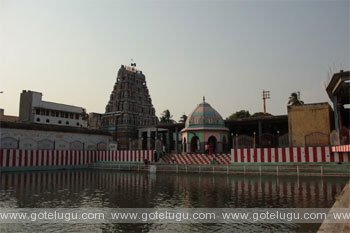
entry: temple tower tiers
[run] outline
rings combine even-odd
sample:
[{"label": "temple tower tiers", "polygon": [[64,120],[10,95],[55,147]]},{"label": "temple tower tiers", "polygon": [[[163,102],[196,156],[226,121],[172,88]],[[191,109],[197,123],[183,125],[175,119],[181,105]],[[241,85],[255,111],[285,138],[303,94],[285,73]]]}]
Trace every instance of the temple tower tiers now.
[{"label": "temple tower tiers", "polygon": [[131,66],[122,65],[118,72],[116,81],[108,102],[105,113],[102,118],[102,127],[112,133],[114,138],[117,141],[119,150],[129,149],[131,142],[137,138],[137,129],[143,127],[155,125],[158,121],[146,83],[145,75],[140,70],[136,69],[136,64],[132,62]]}]

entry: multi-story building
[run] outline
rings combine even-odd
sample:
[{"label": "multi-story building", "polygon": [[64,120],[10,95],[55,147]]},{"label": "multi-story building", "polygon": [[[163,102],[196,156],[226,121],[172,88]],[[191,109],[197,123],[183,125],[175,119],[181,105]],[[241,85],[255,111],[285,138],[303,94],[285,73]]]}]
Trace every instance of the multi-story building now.
[{"label": "multi-story building", "polygon": [[20,97],[19,121],[26,123],[32,123],[53,125],[57,125],[75,127],[87,127],[87,121],[86,112],[84,108],[75,106],[45,101],[42,100],[42,93],[38,92],[30,91],[23,90]]},{"label": "multi-story building", "polygon": [[129,149],[133,140],[137,140],[138,138],[137,130],[142,127],[153,126],[157,123],[158,119],[155,115],[155,110],[152,104],[152,101],[146,83],[145,75],[140,70],[136,69],[136,64],[134,63],[129,66],[121,66],[118,72],[116,81],[106,108],[105,114],[102,115],[101,120],[101,128],[112,133],[115,140],[117,140],[119,149]]}]

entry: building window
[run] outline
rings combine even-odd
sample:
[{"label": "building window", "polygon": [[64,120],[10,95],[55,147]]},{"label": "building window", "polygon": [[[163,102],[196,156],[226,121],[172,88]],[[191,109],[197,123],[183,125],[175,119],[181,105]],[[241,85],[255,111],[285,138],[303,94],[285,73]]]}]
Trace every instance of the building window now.
[{"label": "building window", "polygon": [[66,125],[69,125],[69,121],[66,121]]},{"label": "building window", "polygon": [[51,112],[51,116],[55,116],[56,115],[56,111],[52,110]]},{"label": "building window", "polygon": [[60,112],[56,111],[56,117],[59,117],[59,113]]},{"label": "building window", "polygon": [[75,114],[75,119],[79,119],[79,114]]},{"label": "building window", "polygon": [[64,113],[64,117],[67,118],[68,118],[68,113]]},{"label": "building window", "polygon": [[48,119],[46,119],[46,123],[50,123],[50,120]]},{"label": "building window", "polygon": [[36,109],[36,114],[39,115],[40,115],[40,109]]},{"label": "building window", "polygon": [[79,126],[79,122],[77,122],[77,126]]},{"label": "building window", "polygon": [[46,114],[44,115],[49,116],[50,110],[46,110]]},{"label": "building window", "polygon": [[65,113],[63,112],[61,112],[60,115],[63,119],[65,115]]},{"label": "building window", "polygon": [[39,122],[40,122],[40,118],[36,118],[36,121]]},{"label": "building window", "polygon": [[61,124],[62,122],[63,121],[59,120],[58,123]]},{"label": "building window", "polygon": [[71,113],[70,114],[70,119],[73,119],[75,117],[73,115],[75,114]]}]

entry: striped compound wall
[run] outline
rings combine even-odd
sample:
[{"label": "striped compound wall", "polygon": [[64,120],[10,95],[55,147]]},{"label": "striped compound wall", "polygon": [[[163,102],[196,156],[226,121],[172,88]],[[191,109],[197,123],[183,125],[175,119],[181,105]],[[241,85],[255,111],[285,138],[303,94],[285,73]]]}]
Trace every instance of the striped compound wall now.
[{"label": "striped compound wall", "polygon": [[332,152],[350,152],[350,145],[341,145],[339,146],[332,146]]},{"label": "striped compound wall", "polygon": [[228,165],[230,164],[230,154],[206,155],[208,154],[174,154],[170,156],[167,156],[167,158],[164,158],[163,161],[170,164],[211,164],[212,160],[214,160],[215,164]]},{"label": "striped compound wall", "polygon": [[328,147],[302,147],[280,148],[255,148],[233,149],[231,151],[231,163],[254,163],[288,162],[350,162],[349,153],[332,153],[331,148],[327,146]]},{"label": "striped compound wall", "polygon": [[146,159],[153,162],[153,150],[141,151],[71,151],[49,150],[33,150],[11,149],[0,149],[0,167],[4,168],[11,167],[32,167],[55,166],[80,166],[85,165],[99,161],[108,161],[129,162],[133,162],[138,163],[142,162]]}]

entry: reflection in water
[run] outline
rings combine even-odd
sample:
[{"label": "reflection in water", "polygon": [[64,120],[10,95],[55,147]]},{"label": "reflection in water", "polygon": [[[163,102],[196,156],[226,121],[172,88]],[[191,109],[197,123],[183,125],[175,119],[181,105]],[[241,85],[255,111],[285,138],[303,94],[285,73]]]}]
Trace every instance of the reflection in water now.
[{"label": "reflection in water", "polygon": [[[12,173],[0,173],[0,207],[39,208],[71,207],[146,208],[161,208],[172,207],[195,208],[251,208],[255,207],[298,208],[328,208],[333,204],[335,195],[340,192],[348,178],[303,178],[299,180],[293,177],[227,176],[223,175],[195,174],[171,174],[163,173],[157,174],[104,171],[96,171],[80,170],[75,171]],[[271,224],[233,224],[229,225],[221,224],[104,224],[98,225],[66,224],[20,225],[13,224],[0,226],[0,231],[15,231],[19,229],[30,231],[59,231],[63,232],[72,231],[106,232],[115,231],[149,232],[166,231],[170,232],[223,231],[288,231],[315,232],[320,224],[306,224],[302,225],[292,224],[277,225]]]}]

